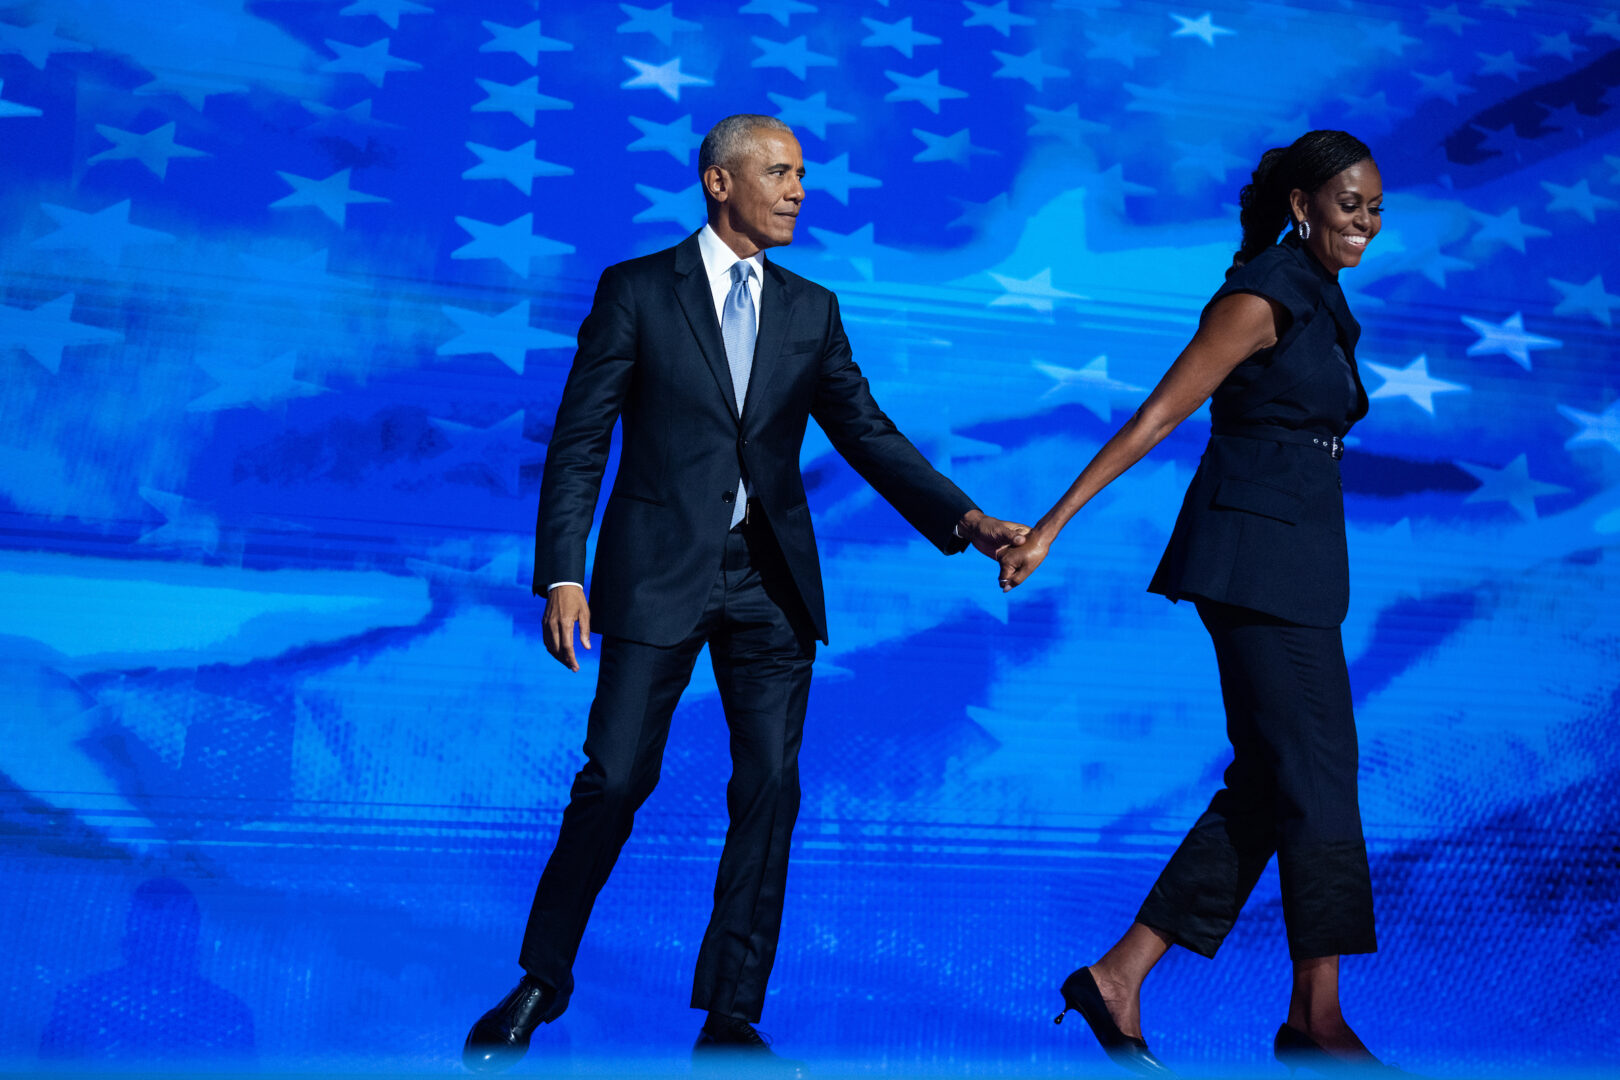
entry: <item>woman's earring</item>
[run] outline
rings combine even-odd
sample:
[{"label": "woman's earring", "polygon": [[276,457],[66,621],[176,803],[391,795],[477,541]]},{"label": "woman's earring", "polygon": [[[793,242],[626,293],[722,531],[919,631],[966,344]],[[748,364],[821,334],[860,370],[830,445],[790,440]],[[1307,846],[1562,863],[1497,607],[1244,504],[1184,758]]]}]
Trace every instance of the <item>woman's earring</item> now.
[{"label": "woman's earring", "polygon": [[1302,219],[1297,224],[1297,230],[1301,241],[1305,241],[1309,239],[1311,231],[1309,221]]}]

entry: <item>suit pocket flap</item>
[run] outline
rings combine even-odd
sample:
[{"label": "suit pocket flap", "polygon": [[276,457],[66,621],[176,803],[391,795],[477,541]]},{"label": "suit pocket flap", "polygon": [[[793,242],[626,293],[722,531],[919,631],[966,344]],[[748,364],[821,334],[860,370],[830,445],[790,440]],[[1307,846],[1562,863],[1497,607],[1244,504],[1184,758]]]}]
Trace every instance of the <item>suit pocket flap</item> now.
[{"label": "suit pocket flap", "polygon": [[1290,524],[1297,524],[1302,514],[1304,500],[1299,494],[1264,482],[1237,477],[1226,477],[1221,481],[1213,501],[1215,507],[1245,511]]}]

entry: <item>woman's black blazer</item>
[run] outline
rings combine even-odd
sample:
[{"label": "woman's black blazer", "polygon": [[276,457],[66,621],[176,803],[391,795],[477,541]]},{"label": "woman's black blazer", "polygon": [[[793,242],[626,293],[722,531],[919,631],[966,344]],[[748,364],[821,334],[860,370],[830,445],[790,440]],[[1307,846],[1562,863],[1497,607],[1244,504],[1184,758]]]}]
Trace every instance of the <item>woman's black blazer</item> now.
[{"label": "woman's black blazer", "polygon": [[1276,345],[1250,356],[1233,371],[1211,397],[1212,432],[1149,590],[1174,599],[1200,598],[1248,608],[1298,624],[1323,627],[1340,625],[1348,609],[1349,585],[1343,502],[1337,456],[1340,438],[1366,413],[1368,402],[1355,364],[1354,350],[1360,331],[1335,278],[1291,234],[1284,240],[1232,272],[1209,304],[1233,292],[1254,293],[1282,305],[1289,317]]}]

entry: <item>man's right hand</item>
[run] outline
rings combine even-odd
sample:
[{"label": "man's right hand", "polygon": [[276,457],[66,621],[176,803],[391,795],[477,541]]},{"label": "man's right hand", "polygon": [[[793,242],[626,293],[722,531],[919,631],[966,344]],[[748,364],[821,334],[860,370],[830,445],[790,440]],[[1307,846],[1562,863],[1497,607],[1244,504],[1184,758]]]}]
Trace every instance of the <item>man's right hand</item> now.
[{"label": "man's right hand", "polygon": [[579,668],[574,649],[575,629],[576,623],[584,649],[590,649],[590,611],[583,591],[578,585],[562,584],[549,590],[543,621],[545,641],[549,652],[563,665],[576,672]]}]

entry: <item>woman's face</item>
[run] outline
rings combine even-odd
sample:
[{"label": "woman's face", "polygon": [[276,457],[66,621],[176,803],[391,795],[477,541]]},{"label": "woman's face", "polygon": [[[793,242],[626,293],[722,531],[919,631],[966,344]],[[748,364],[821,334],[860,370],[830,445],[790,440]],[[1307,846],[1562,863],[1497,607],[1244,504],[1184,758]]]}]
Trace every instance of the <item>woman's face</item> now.
[{"label": "woman's face", "polygon": [[1336,276],[1341,268],[1356,266],[1381,225],[1382,191],[1380,174],[1374,162],[1369,158],[1347,168],[1327,181],[1313,195],[1296,188],[1290,196],[1294,221],[1308,221],[1310,234],[1305,244],[1323,266]]}]

